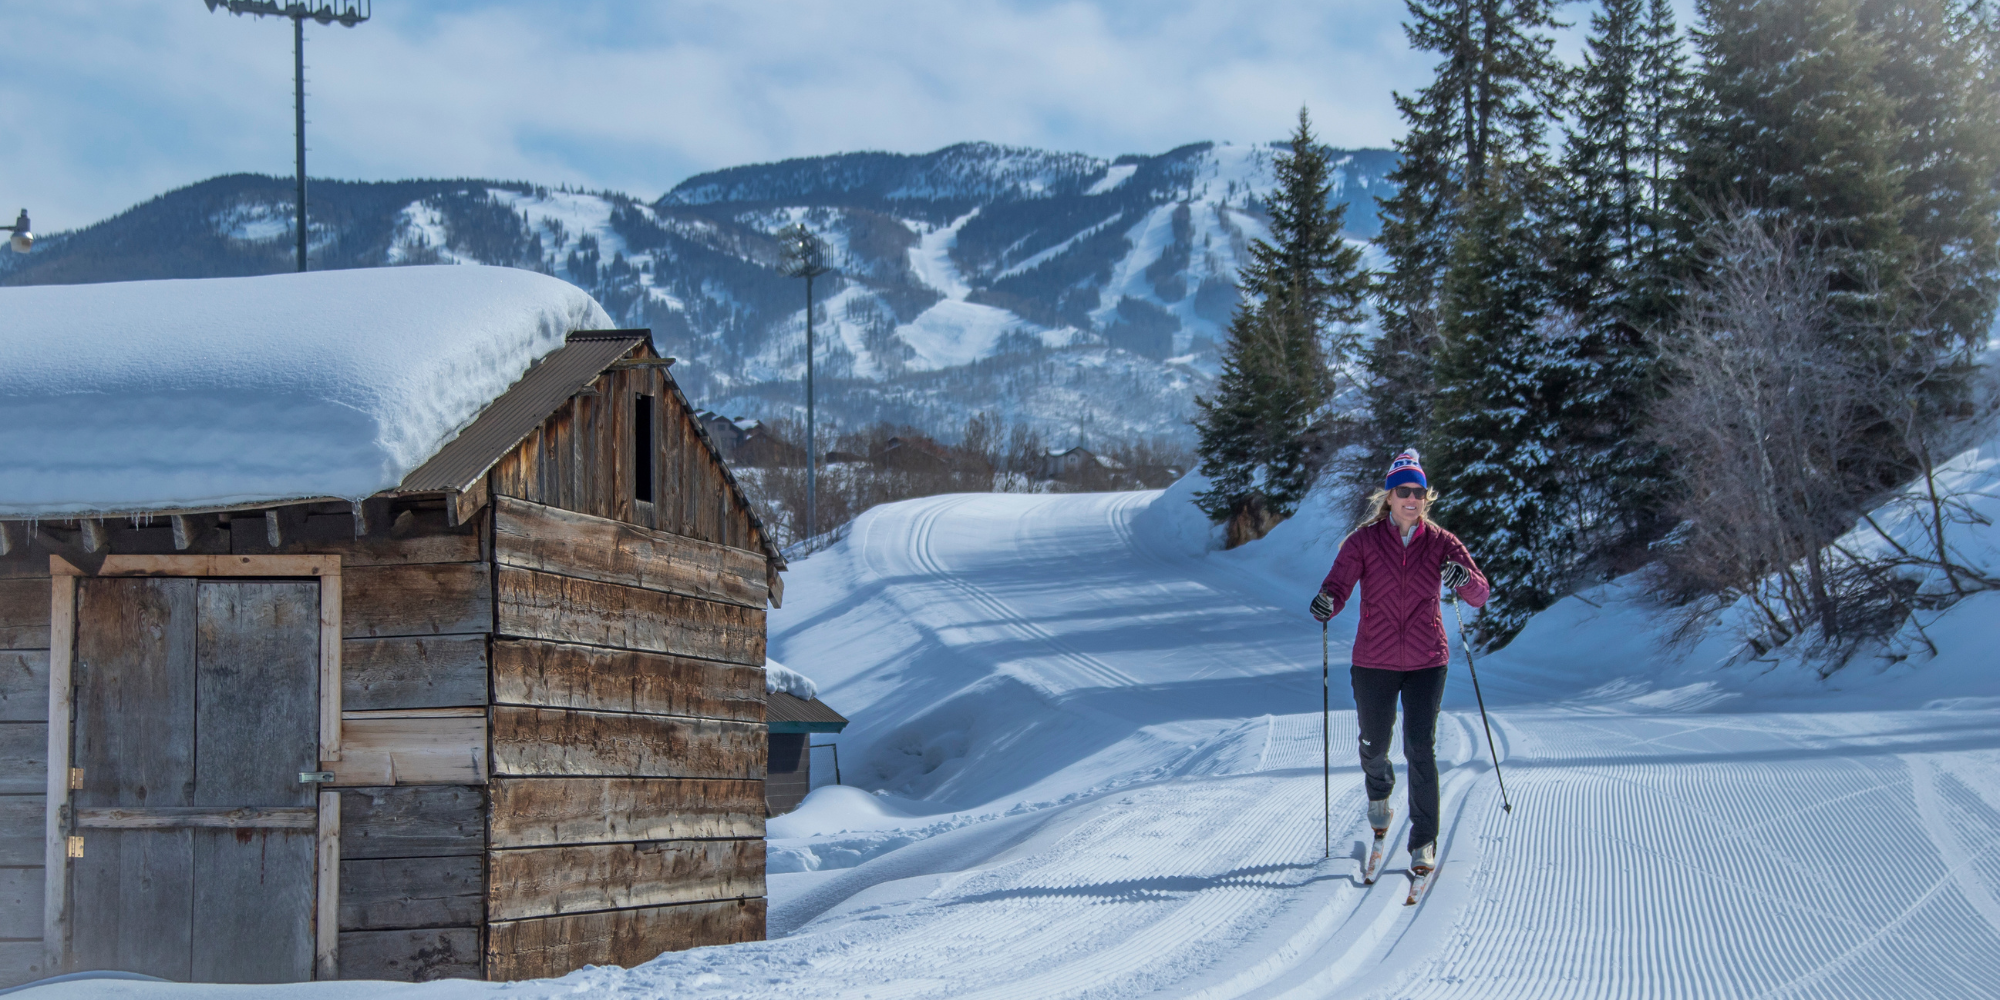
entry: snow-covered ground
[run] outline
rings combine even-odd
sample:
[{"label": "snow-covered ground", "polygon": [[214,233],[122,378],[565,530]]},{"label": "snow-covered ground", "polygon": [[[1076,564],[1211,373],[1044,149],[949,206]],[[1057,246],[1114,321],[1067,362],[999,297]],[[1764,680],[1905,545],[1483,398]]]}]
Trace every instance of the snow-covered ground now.
[{"label": "snow-covered ground", "polygon": [[[1407,908],[1400,850],[1372,888],[1357,878],[1365,831],[1344,668],[1353,617],[1331,628],[1331,844],[1323,844],[1319,632],[1304,610],[1345,524],[1313,509],[1252,546],[1217,553],[1182,484],[1165,493],[943,496],[876,508],[844,540],[792,569],[786,608],[771,615],[772,655],[816,680],[821,697],[855,721],[839,741],[848,787],[819,787],[800,810],[771,822],[770,941],[665,955],[636,969],[591,968],[541,984],[323,984],[284,989],[299,996],[611,995],[733,998],[1202,997],[1979,997],[2000,991],[2000,594],[1970,599],[1931,625],[1937,660],[1848,668],[1825,682],[1800,665],[1733,662],[1721,639],[1670,653],[1657,646],[1658,624],[1621,584],[1565,600],[1479,668],[1514,811],[1504,813],[1462,657],[1455,662],[1439,736],[1444,798],[1441,875],[1427,899]],[[93,983],[42,988],[33,997],[218,995],[213,988]]]}]

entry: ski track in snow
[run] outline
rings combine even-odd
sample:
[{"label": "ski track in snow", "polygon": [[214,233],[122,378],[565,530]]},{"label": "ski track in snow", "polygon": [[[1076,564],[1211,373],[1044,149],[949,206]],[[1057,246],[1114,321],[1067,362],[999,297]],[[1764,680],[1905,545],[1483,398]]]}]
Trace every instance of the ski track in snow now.
[{"label": "ski track in snow", "polygon": [[[1332,847],[1322,848],[1318,636],[1285,593],[1309,593],[1314,581],[1263,581],[1239,564],[1175,551],[1135,525],[1155,495],[958,495],[877,507],[857,524],[848,541],[795,569],[787,608],[771,617],[774,656],[815,677],[824,696],[856,720],[843,739],[859,776],[901,725],[923,728],[929,706],[894,696],[907,686],[937,680],[937,691],[1008,677],[1033,689],[1034,705],[1000,707],[974,727],[997,746],[972,748],[935,794],[928,816],[884,812],[876,825],[911,841],[850,868],[771,876],[774,915],[787,912],[774,940],[663,955],[637,969],[587,968],[559,980],[501,986],[458,982],[392,989],[431,996],[611,994],[719,998],[1383,998],[1994,996],[2000,982],[2000,710],[1701,713],[1608,701],[1610,692],[1557,689],[1486,668],[1495,739],[1516,809],[1502,811],[1481,723],[1456,662],[1437,736],[1443,795],[1440,870],[1427,897],[1405,907],[1408,826],[1400,787],[1381,879],[1367,887],[1359,880],[1368,838],[1343,664],[1353,616],[1335,620],[1331,742]],[[314,996],[380,995],[359,985],[314,987]],[[120,987],[120,995],[184,995],[178,987]],[[889,797],[895,809],[923,813],[925,797]],[[909,662],[946,677],[896,673]]]}]

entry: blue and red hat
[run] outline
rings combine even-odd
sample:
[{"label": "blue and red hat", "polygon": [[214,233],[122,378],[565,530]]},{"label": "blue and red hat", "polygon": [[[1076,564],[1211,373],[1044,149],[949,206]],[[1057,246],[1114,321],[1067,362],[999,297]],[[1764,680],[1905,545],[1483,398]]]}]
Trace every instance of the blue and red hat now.
[{"label": "blue and red hat", "polygon": [[1385,479],[1385,489],[1392,490],[1398,486],[1412,484],[1428,488],[1427,479],[1421,467],[1418,452],[1414,449],[1408,449],[1396,456]]}]

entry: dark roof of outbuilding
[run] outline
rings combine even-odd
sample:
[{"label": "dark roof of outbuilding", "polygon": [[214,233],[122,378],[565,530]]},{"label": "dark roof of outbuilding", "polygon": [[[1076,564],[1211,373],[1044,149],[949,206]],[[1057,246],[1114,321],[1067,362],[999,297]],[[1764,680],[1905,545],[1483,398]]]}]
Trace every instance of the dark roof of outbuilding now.
[{"label": "dark roof of outbuilding", "polygon": [[771,733],[840,733],[849,721],[817,698],[805,700],[783,691],[767,693],[766,702],[767,724]]}]

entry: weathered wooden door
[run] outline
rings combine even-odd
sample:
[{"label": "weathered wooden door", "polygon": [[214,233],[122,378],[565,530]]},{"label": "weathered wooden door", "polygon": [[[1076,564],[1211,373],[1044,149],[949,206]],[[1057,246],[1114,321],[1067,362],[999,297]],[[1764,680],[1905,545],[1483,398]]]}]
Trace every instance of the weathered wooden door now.
[{"label": "weathered wooden door", "polygon": [[74,666],[73,809],[82,855],[70,862],[68,965],[76,969],[116,969],[193,982],[272,983],[313,978],[318,786],[301,783],[302,772],[318,771],[318,581],[169,578],[87,578],[78,582]]}]

